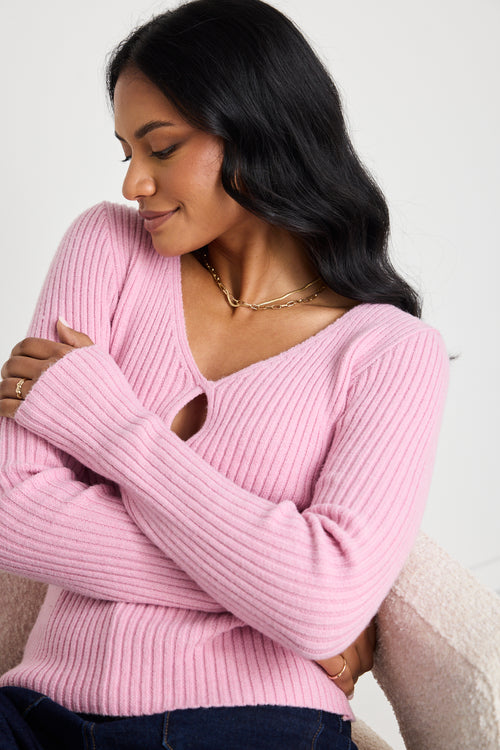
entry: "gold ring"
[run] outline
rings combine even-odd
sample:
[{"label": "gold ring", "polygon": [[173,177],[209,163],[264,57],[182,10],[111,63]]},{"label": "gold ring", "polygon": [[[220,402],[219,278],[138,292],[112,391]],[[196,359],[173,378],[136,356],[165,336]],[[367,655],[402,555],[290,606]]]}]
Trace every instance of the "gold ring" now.
[{"label": "gold ring", "polygon": [[327,674],[328,678],[332,680],[336,680],[340,678],[343,674],[347,667],[347,662],[343,654],[341,654],[344,663],[342,668],[337,674],[333,675],[330,675],[327,671]]},{"label": "gold ring", "polygon": [[16,387],[16,395],[17,399],[22,400],[23,400],[22,391],[22,387],[25,382],[25,378],[22,378],[18,380]]}]

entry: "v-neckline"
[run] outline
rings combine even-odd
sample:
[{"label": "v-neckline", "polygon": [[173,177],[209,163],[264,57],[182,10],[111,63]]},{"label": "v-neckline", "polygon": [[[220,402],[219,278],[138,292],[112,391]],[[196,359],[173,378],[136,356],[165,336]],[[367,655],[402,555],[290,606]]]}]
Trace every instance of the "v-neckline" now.
[{"label": "v-neckline", "polygon": [[208,378],[203,374],[198,366],[191,349],[187,331],[182,285],[182,279],[181,256],[176,256],[172,259],[174,263],[174,287],[173,291],[175,324],[178,342],[186,364],[196,382],[211,386],[217,385],[239,376],[242,377],[249,372],[260,367],[268,366],[274,362],[291,357],[299,350],[319,341],[334,327],[340,331],[344,327],[346,317],[350,320],[357,311],[369,307],[373,303],[359,303],[325,326],[315,333],[294,345],[266,358],[256,361],[214,380]]}]

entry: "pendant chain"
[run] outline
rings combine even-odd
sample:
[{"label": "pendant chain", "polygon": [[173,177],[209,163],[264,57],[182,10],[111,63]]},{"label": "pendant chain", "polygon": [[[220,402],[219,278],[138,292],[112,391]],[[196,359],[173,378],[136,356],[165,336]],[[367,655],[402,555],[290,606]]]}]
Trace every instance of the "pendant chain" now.
[{"label": "pendant chain", "polygon": [[[215,268],[210,263],[207,252],[203,251],[201,255],[202,261],[205,266],[212,276],[215,282],[226,298],[229,305],[234,308],[242,307],[254,310],[274,310],[292,307],[298,304],[309,302],[314,299],[326,288],[326,285],[319,276],[304,286],[289,292],[279,297],[259,303],[249,303],[245,301],[237,299],[227,288],[223,283]],[[319,282],[321,282],[321,286],[313,293],[307,296],[295,300],[281,301],[294,294],[303,292]]]}]

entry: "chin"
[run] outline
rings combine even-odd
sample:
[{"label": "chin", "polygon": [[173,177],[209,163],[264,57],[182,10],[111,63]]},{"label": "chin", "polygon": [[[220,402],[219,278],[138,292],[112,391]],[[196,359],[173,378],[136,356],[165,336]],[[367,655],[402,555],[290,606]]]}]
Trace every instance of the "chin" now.
[{"label": "chin", "polygon": [[190,252],[194,249],[192,248],[186,248],[177,244],[173,244],[170,242],[161,241],[161,237],[152,237],[152,244],[157,254],[163,257],[172,257],[181,256]]}]

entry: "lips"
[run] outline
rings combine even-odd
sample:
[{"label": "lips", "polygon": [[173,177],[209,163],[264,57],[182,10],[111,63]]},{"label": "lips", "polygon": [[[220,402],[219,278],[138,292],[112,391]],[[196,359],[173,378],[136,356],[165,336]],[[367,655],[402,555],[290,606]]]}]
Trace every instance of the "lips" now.
[{"label": "lips", "polygon": [[146,230],[152,232],[156,230],[172,217],[177,212],[178,208],[171,211],[164,212],[146,211],[139,211],[140,216],[144,219],[144,226]]}]

